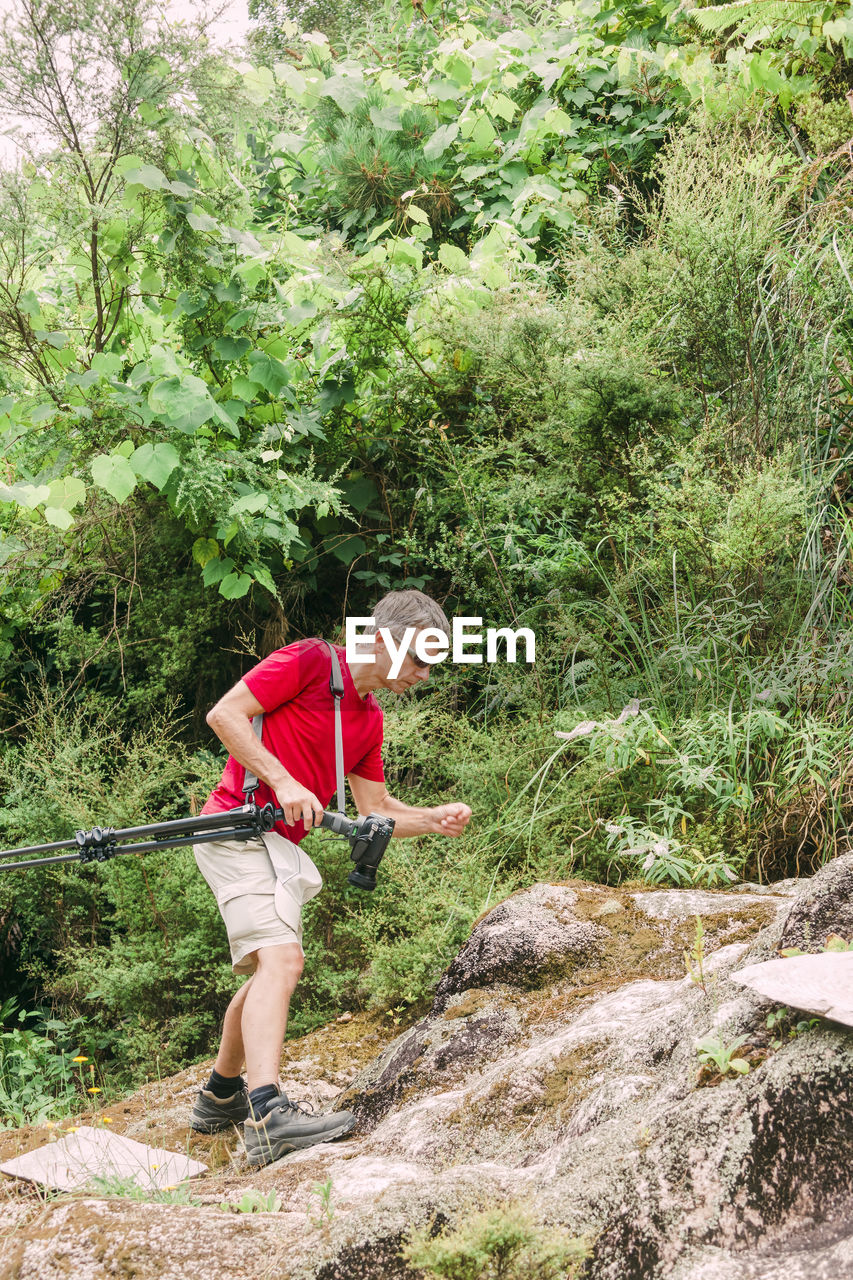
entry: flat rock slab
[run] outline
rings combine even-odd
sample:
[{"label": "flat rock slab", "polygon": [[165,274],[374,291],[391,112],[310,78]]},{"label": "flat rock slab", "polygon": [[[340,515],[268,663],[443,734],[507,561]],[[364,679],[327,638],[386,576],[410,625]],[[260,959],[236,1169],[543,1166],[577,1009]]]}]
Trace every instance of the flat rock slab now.
[{"label": "flat rock slab", "polygon": [[637,892],[631,895],[636,908],[653,919],[679,920],[697,916],[715,915],[725,912],[736,914],[745,913],[754,907],[763,907],[771,911],[773,905],[771,895],[760,895],[743,892],[733,893],[684,889]]},{"label": "flat rock slab", "polygon": [[729,975],[733,980],[772,1000],[795,1009],[820,1016],[853,1028],[853,952],[828,952],[776,959],[746,967]]},{"label": "flat rock slab", "polygon": [[151,1147],[105,1129],[83,1126],[57,1142],[48,1144],[0,1165],[1,1173],[39,1183],[54,1190],[69,1191],[85,1188],[94,1178],[125,1181],[129,1180],[146,1189],[162,1189],[175,1186],[183,1181],[206,1171],[207,1166],[182,1154]]}]

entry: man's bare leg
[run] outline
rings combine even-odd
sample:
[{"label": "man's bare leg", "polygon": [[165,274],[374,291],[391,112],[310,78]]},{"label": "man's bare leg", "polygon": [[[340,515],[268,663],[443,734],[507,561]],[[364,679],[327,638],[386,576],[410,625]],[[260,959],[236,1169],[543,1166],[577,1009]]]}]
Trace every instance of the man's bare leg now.
[{"label": "man's bare leg", "polygon": [[242,1071],[244,1062],[244,1051],[241,1024],[244,1003],[253,980],[253,976],[240,987],[230,1002],[225,1015],[220,1046],[214,1067],[218,1074],[228,1079],[238,1077]]},{"label": "man's bare leg", "polygon": [[303,958],[301,948],[295,943],[260,948],[248,957],[256,965],[252,977],[233,997],[225,1016],[222,1041],[215,1068],[220,1075],[231,1077],[238,1075],[245,1060],[248,1090],[278,1082],[281,1054],[286,1030],[290,998],[302,972]]}]

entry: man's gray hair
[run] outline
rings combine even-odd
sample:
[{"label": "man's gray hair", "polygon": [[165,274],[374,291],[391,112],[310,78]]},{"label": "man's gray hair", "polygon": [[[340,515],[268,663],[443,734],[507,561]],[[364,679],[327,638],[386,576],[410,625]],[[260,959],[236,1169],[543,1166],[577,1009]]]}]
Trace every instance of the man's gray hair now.
[{"label": "man's gray hair", "polygon": [[[440,606],[432,599],[419,590],[413,589],[391,591],[378,601],[372,612],[376,628],[388,628],[398,641],[407,627],[414,627],[417,632],[430,628],[434,628],[442,631],[449,636],[451,630],[449,621]],[[365,633],[370,634],[370,628],[365,628]]]}]

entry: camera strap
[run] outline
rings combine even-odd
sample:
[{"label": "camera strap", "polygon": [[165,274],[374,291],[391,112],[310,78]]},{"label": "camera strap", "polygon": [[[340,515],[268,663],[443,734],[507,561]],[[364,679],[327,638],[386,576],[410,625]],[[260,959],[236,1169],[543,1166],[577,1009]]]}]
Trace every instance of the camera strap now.
[{"label": "camera strap", "polygon": [[[334,725],[336,780],[337,792],[335,798],[336,811],[343,814],[346,808],[341,714],[341,704],[344,694],[344,685],[340,663],[336,649],[330,642],[324,641],[331,655],[331,668],[329,686],[334,698]],[[243,791],[247,804],[257,787],[260,781],[254,772],[245,768]],[[252,727],[258,741],[262,743],[263,713],[261,712],[252,718]]]},{"label": "camera strap", "polygon": [[335,717],[335,751],[337,792],[335,799],[336,811],[343,814],[346,809],[341,712],[341,704],[344,694],[344,684],[337,651],[330,642],[325,641],[331,656],[330,689],[334,697]]}]

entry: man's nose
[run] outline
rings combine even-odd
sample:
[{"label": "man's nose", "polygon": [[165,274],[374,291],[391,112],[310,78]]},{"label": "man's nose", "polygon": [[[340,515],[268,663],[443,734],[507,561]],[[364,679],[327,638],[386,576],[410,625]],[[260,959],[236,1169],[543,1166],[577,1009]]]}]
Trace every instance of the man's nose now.
[{"label": "man's nose", "polygon": [[416,675],[419,680],[426,680],[430,677],[431,668],[429,665],[423,668],[416,668]]}]

